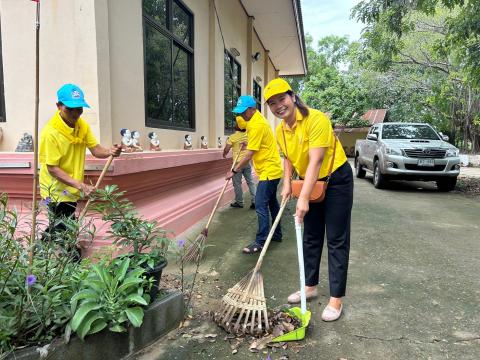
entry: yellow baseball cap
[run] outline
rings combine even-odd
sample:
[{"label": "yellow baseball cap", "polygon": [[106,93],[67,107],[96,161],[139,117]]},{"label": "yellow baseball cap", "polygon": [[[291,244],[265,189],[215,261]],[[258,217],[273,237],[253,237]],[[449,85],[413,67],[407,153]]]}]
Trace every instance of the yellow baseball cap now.
[{"label": "yellow baseball cap", "polygon": [[264,90],[264,97],[265,101],[268,101],[268,99],[275,95],[287,92],[288,91],[293,91],[288,82],[281,78],[278,78],[271,80],[266,86]]}]

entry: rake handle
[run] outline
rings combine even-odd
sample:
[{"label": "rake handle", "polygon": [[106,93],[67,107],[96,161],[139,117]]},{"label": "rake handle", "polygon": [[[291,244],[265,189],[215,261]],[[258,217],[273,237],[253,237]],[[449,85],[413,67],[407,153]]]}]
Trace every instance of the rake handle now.
[{"label": "rake handle", "polygon": [[[206,236],[208,233],[208,229],[215,213],[221,200],[223,196],[230,179],[229,179],[227,180],[226,180],[221,192],[220,193],[218,198],[212,211],[205,227],[203,231]],[[239,151],[234,160],[230,169],[230,171],[232,171],[237,162],[240,155],[241,151]]]},{"label": "rake handle", "polygon": [[[113,155],[110,155],[95,185],[94,190],[97,190],[105,175],[113,160]],[[91,201],[91,198],[89,198],[85,206],[80,214],[79,219],[80,221],[85,216]]]},{"label": "rake handle", "polygon": [[280,220],[282,216],[284,210],[289,200],[282,200],[281,206],[279,211],[272,226],[265,243],[258,259],[255,267],[253,271],[247,287],[242,301],[246,300],[246,295],[248,294],[255,277],[262,264],[265,255],[272,238]]}]

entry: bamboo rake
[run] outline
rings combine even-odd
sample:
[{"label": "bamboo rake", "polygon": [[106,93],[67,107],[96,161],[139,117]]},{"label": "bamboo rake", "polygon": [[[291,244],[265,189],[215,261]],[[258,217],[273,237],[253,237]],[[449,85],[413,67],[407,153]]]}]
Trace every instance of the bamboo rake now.
[{"label": "bamboo rake", "polygon": [[[267,332],[269,329],[269,324],[263,282],[263,277],[259,270],[276,228],[281,218],[288,201],[288,200],[282,202],[279,212],[272,226],[263,248],[257,261],[255,268],[230,289],[222,299],[221,309],[219,313],[216,313],[214,319],[221,326],[230,331],[238,332],[243,322],[243,332],[253,334],[262,334],[264,325]],[[238,316],[235,321],[236,314]]]},{"label": "bamboo rake", "polygon": [[[110,155],[95,185],[94,190],[97,190],[105,175],[113,160],[113,155]],[[86,214],[88,210],[88,208],[91,202],[91,198],[90,197],[81,212],[79,216],[79,222],[83,219]]]},{"label": "bamboo rake", "polygon": [[[203,254],[203,251],[208,233],[208,229],[215,213],[223,196],[230,179],[227,179],[219,195],[204,229],[191,244],[189,248],[183,257],[183,261],[188,262],[196,262],[200,260]],[[239,151],[235,158],[231,167],[230,171],[232,171],[237,163],[241,151]]]}]

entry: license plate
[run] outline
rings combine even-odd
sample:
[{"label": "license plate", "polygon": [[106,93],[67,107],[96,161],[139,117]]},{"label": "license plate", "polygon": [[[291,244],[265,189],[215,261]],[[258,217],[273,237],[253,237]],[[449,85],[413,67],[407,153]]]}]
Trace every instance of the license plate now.
[{"label": "license plate", "polygon": [[434,167],[435,163],[434,164],[434,159],[419,159],[418,162],[418,166],[433,167]]}]

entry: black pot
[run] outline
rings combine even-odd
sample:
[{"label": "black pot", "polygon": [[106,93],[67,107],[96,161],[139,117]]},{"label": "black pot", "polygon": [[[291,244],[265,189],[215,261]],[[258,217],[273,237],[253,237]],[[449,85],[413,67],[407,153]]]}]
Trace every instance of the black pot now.
[{"label": "black pot", "polygon": [[152,279],[153,277],[153,284],[150,290],[150,302],[152,303],[156,300],[158,291],[159,289],[160,280],[162,273],[163,269],[167,266],[167,261],[163,260],[152,269],[152,268],[147,269],[145,273],[148,279]]}]

